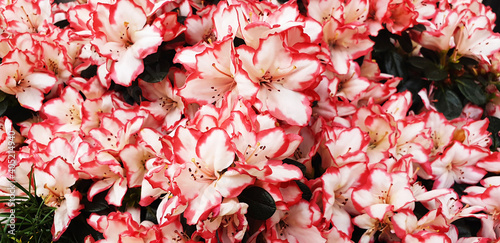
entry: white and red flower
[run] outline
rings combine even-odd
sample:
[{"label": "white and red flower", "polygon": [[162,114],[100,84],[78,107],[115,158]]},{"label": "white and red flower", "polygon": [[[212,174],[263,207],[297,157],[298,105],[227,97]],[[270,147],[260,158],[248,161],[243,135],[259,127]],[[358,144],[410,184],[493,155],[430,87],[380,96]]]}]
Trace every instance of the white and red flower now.
[{"label": "white and red flower", "polygon": [[107,3],[98,3],[95,10],[92,13],[92,29],[95,36],[91,43],[102,56],[107,57],[111,64],[110,69],[109,77],[118,84],[126,86],[130,86],[132,82],[144,69],[142,59],[148,55],[154,53],[163,40],[163,35],[157,27],[147,24],[147,17],[143,8],[133,1],[127,0],[120,0],[113,4]]}]

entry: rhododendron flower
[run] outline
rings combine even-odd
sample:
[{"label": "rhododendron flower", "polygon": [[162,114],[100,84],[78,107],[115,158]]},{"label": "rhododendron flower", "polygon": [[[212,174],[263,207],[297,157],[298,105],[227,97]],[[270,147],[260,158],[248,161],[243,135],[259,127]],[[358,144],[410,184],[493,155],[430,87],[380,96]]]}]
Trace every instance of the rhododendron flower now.
[{"label": "rhododendron flower", "polygon": [[470,184],[476,184],[481,180],[486,173],[485,169],[480,168],[475,165],[478,161],[487,156],[488,154],[478,149],[471,147],[467,147],[455,141],[449,148],[444,151],[444,153],[431,163],[432,174],[436,179],[432,188],[448,188],[452,186],[454,182]]},{"label": "rhododendron flower", "polygon": [[277,210],[273,216],[266,222],[267,229],[264,235],[268,241],[283,241],[296,243],[309,241],[316,242],[326,242],[318,229],[314,224],[315,219],[314,214],[314,208],[310,207],[306,201],[302,200],[285,211]]},{"label": "rhododendron flower", "polygon": [[35,181],[37,190],[36,195],[41,197],[46,205],[56,208],[54,215],[54,223],[51,230],[53,236],[53,240],[59,239],[68,226],[71,220],[72,219],[79,215],[80,211],[84,206],[80,204],[81,194],[77,191],[73,191],[69,188],[75,183],[78,178],[78,174],[74,168],[62,159],[59,156],[58,158],[51,160],[43,169],[35,168],[34,173]]},{"label": "rhododendron flower", "polygon": [[81,170],[89,175],[89,177],[96,180],[89,189],[87,196],[88,200],[92,201],[95,195],[104,191],[109,190],[105,198],[108,203],[117,206],[121,206],[123,197],[124,197],[127,190],[128,181],[124,169],[118,161],[118,160],[111,155],[105,152],[101,152],[97,154],[93,153],[81,161]]},{"label": "rhododendron flower", "polygon": [[[235,56],[234,48],[232,44],[232,39],[226,37],[223,41],[214,43],[212,47],[208,47],[202,52],[195,55],[196,61],[194,67],[187,67],[193,69],[193,72],[187,77],[185,86],[181,87],[179,94],[189,102],[195,102],[202,104],[212,103],[223,98],[226,93],[235,89],[236,87],[236,83],[234,79],[235,67]],[[176,58],[183,59],[182,55],[188,55],[191,53],[186,53],[180,52]]]},{"label": "rhododendron flower", "polygon": [[209,217],[203,220],[200,220],[197,226],[197,233],[210,242],[212,241],[223,242],[241,242],[247,230],[248,224],[247,220],[245,216],[248,206],[246,203],[239,202],[235,199],[224,199],[221,203],[219,211],[216,216]]},{"label": "rhododendron flower", "polygon": [[367,172],[368,176],[364,177],[362,176],[364,182],[352,192],[352,199],[354,205],[358,211],[366,213],[372,218],[379,220],[382,220],[386,215],[388,213],[409,207],[407,206],[415,200],[415,199],[409,185],[408,176],[402,172],[389,174],[381,169],[374,169]]},{"label": "rhododendron flower", "polygon": [[322,69],[318,60],[311,56],[295,52],[285,47],[279,35],[271,35],[266,39],[261,40],[259,47],[255,50],[246,46],[241,46],[237,48],[237,52],[241,61],[241,65],[235,79],[238,84],[238,93],[247,99],[252,99],[255,95],[258,101],[255,105],[262,111],[267,111],[272,115],[279,119],[283,120],[292,125],[303,125],[307,124],[311,112],[310,103],[308,97],[301,92],[316,84],[316,76],[320,73]]},{"label": "rhododendron flower", "polygon": [[50,100],[44,104],[43,108],[43,112],[48,118],[51,122],[57,126],[56,130],[59,132],[70,132],[79,131],[82,121],[82,113],[81,111],[82,107],[83,99],[76,89],[70,87],[66,87],[59,98],[55,98]]},{"label": "rhododendron flower", "polygon": [[254,179],[248,175],[239,173],[229,166],[233,164],[235,155],[229,137],[225,131],[217,128],[214,128],[203,134],[195,130],[182,128],[179,128],[176,133],[174,146],[175,156],[178,163],[170,166],[168,170],[175,174],[170,174],[173,188],[176,193],[185,201],[189,202],[184,214],[189,224],[196,224],[201,217],[205,217],[215,208],[219,208],[223,198],[235,197],[247,186],[253,183]]},{"label": "rhododendron flower", "polygon": [[351,64],[351,61],[364,55],[370,52],[372,46],[375,43],[369,39],[366,26],[360,26],[352,24],[347,25],[343,25],[338,21],[334,19],[331,19],[323,25],[323,40],[328,46],[332,63],[332,67],[338,74],[346,74],[348,71]]},{"label": "rhododendron flower", "polygon": [[[25,202],[37,204],[34,211],[53,206],[53,213],[43,218],[52,220],[52,240],[79,239],[87,243],[98,242],[298,242],[451,242],[464,243],[497,241],[500,237],[500,202],[500,152],[498,126],[500,115],[500,36],[492,31],[497,16],[479,0],[309,0],[305,1],[253,0],[207,1],[203,0],[0,0],[0,174],[0,196],[32,194]],[[28,214],[21,217],[19,233],[40,219]],[[0,221],[6,221],[11,205],[0,199]],[[36,237],[16,235],[22,243]],[[29,190],[18,191],[10,179]],[[465,217],[481,223],[479,231]]]},{"label": "rhododendron flower", "polygon": [[353,163],[346,165],[339,168],[331,167],[323,174],[321,178],[323,183],[323,198],[324,216],[327,221],[331,221],[341,234],[348,236],[350,236],[353,230],[353,227],[351,221],[351,217],[344,207],[351,199],[352,186],[357,186],[357,182],[360,178],[359,176],[364,174],[367,166],[363,163]]},{"label": "rhododendron flower", "polygon": [[8,94],[16,95],[21,105],[37,112],[41,107],[44,99],[44,94],[49,92],[57,80],[53,75],[46,73],[33,71],[33,63],[28,55],[16,49],[15,49],[2,59],[2,63],[0,65],[0,90]]},{"label": "rhododendron flower", "polygon": [[154,233],[155,229],[151,225],[146,222],[140,224],[134,220],[132,215],[128,212],[123,213],[119,212],[113,212],[108,215],[102,215],[92,214],[87,220],[90,226],[91,226],[99,232],[103,233],[105,239],[97,242],[135,242],[139,241],[144,242],[151,242],[157,237]]},{"label": "rhododendron flower", "polygon": [[100,54],[111,60],[111,65],[109,77],[118,84],[126,86],[130,86],[132,82],[144,69],[142,59],[148,55],[155,52],[162,41],[163,36],[160,30],[156,26],[147,25],[147,17],[142,7],[132,1],[126,0],[120,0],[113,4],[98,3],[95,10],[92,14],[93,31],[95,35],[95,39],[91,42]]},{"label": "rhododendron flower", "polygon": [[237,149],[236,153],[239,159],[238,165],[242,170],[258,179],[268,181],[287,181],[295,179],[299,179],[302,175],[301,171],[296,167],[291,165],[283,164],[280,160],[287,158],[294,152],[301,140],[299,136],[295,134],[286,134],[284,130],[280,128],[266,129],[257,133],[242,130],[239,135],[236,135],[233,140]]},{"label": "rhododendron flower", "polygon": [[184,102],[182,100],[177,94],[177,88],[172,86],[171,81],[167,78],[166,78],[160,82],[152,84],[147,83],[139,79],[139,85],[145,95],[144,95],[149,101],[145,101],[141,103],[142,107],[150,112],[153,117],[162,123],[162,127],[166,130],[168,130],[174,126],[180,121],[185,108]]},{"label": "rhododendron flower", "polygon": [[488,56],[499,50],[500,50],[500,35],[496,33],[492,33],[488,18],[483,16],[482,16],[467,20],[454,35],[455,40],[456,44],[456,51],[461,55],[479,58],[486,61],[488,60]]},{"label": "rhododendron flower", "polygon": [[13,1],[6,1],[2,3],[2,9],[0,12],[6,20],[6,30],[10,33],[21,33],[28,32],[35,33],[39,32],[43,33],[47,31],[48,26],[47,25],[51,19],[51,2],[48,0],[37,0],[33,1],[19,0]]}]

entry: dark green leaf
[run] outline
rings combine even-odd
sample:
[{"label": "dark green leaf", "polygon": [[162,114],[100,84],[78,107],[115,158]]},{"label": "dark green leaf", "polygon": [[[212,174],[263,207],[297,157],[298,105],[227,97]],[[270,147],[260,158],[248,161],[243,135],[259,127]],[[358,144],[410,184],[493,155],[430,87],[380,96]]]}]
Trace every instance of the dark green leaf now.
[{"label": "dark green leaf", "polygon": [[385,57],[384,61],[384,65],[386,73],[388,73],[398,77],[402,77],[405,78],[405,71],[403,68],[404,60],[402,56],[398,53],[395,51],[389,51]]},{"label": "dark green leaf", "polygon": [[420,52],[425,58],[429,59],[435,63],[438,63],[440,59],[439,54],[436,52],[432,50],[422,47],[420,50]]},{"label": "dark green leaf", "polygon": [[92,213],[96,213],[104,210],[110,207],[108,203],[105,199],[106,196],[108,191],[107,190],[98,194],[93,197],[92,202],[88,201],[86,197],[82,197],[82,204],[84,205],[84,209],[82,210]]},{"label": "dark green leaf", "polygon": [[423,107],[423,103],[421,98],[418,94],[418,92],[424,88],[428,88],[429,82],[424,82],[426,81],[420,78],[411,78],[407,80],[405,80],[398,85],[397,90],[398,92],[402,92],[407,90],[411,92],[412,94],[412,106],[409,108],[417,113]]},{"label": "dark green leaf", "polygon": [[88,79],[93,77],[97,74],[98,66],[96,65],[90,65],[90,66],[81,72],[80,75],[83,78]]},{"label": "dark green leaf", "polygon": [[270,194],[264,189],[260,187],[256,186],[252,186],[243,190],[242,192],[238,197],[239,201],[246,203],[249,205],[247,213],[248,216],[258,220],[265,220],[269,218],[273,215],[276,210],[276,205],[274,200]]},{"label": "dark green leaf", "polygon": [[426,29],[425,25],[421,24],[418,24],[414,26],[410,29],[420,32],[422,32],[426,30]]},{"label": "dark green leaf", "polygon": [[63,29],[64,28],[68,26],[70,25],[68,24],[70,24],[68,20],[64,19],[64,20],[59,21],[53,24],[59,28]]},{"label": "dark green leaf", "polygon": [[433,67],[425,70],[424,71],[424,75],[428,80],[435,81],[440,81],[446,79],[448,76],[448,72],[436,66]]},{"label": "dark green leaf", "polygon": [[413,48],[412,41],[408,33],[409,32],[403,32],[402,31],[401,36],[397,36],[398,40],[399,43],[402,49],[407,53],[409,53],[413,51]]},{"label": "dark green leaf", "polygon": [[461,93],[471,102],[477,105],[482,105],[486,104],[487,101],[485,92],[480,85],[475,83],[472,79],[466,79],[462,78],[464,79],[456,79],[457,85]]},{"label": "dark green leaf", "polygon": [[321,177],[321,176],[325,171],[326,170],[322,168],[322,159],[320,154],[318,153],[317,153],[312,157],[311,162],[314,172],[313,178],[317,178]]},{"label": "dark green leaf", "polygon": [[456,63],[450,62],[449,65],[450,68],[457,71],[462,71],[464,67],[462,64],[458,63]]},{"label": "dark green leaf", "polygon": [[4,101],[5,99],[8,95],[5,93],[0,91],[0,102]]},{"label": "dark green leaf", "polygon": [[284,163],[296,166],[297,167],[301,170],[303,175],[307,174],[306,173],[306,169],[305,165],[295,160],[294,160],[287,158],[283,160],[283,164]]},{"label": "dark green leaf", "polygon": [[458,238],[469,237],[475,237],[479,231],[481,227],[481,220],[477,218],[473,217],[468,217],[464,218],[461,218],[451,223],[456,226],[458,231]]},{"label": "dark green leaf", "polygon": [[434,98],[437,100],[435,104],[435,106],[439,112],[443,113],[444,116],[449,120],[453,119],[459,116],[461,113],[463,106],[463,105],[458,96],[451,90],[438,90],[436,93]]},{"label": "dark green leaf", "polygon": [[177,22],[181,23],[179,24],[184,24],[184,20],[185,21],[187,17],[185,16],[178,15],[177,18]]},{"label": "dark green leaf", "polygon": [[500,137],[499,133],[500,129],[500,119],[496,117],[492,116],[488,116],[489,121],[489,125],[487,130],[491,133],[492,140],[492,144],[490,148],[493,151],[495,151],[498,146],[499,148],[500,144]]},{"label": "dark green leaf", "polygon": [[474,66],[478,64],[479,62],[476,60],[472,58],[466,57],[462,57],[459,59],[459,63],[463,64],[464,65],[470,66]]},{"label": "dark green leaf", "polygon": [[144,72],[137,77],[149,83],[154,83],[161,82],[168,74],[168,70],[162,70],[159,63],[158,63],[153,66],[154,67],[149,66],[146,66]]},{"label": "dark green leaf", "polygon": [[7,110],[9,103],[6,99],[5,101],[0,102],[0,116],[2,116]]},{"label": "dark green leaf", "polygon": [[375,37],[369,37],[375,42],[373,48],[375,52],[385,52],[390,50],[394,48],[394,46],[390,40],[391,33],[389,31],[385,30],[381,30],[377,36]]},{"label": "dark green leaf", "polygon": [[309,187],[305,184],[300,181],[296,180],[295,182],[299,187],[302,192],[302,198],[307,201],[311,200],[312,196],[312,193]]},{"label": "dark green leaf", "polygon": [[421,70],[424,70],[430,67],[435,67],[436,65],[435,63],[428,59],[423,57],[415,56],[411,56],[413,57],[408,58],[408,62],[413,66]]}]

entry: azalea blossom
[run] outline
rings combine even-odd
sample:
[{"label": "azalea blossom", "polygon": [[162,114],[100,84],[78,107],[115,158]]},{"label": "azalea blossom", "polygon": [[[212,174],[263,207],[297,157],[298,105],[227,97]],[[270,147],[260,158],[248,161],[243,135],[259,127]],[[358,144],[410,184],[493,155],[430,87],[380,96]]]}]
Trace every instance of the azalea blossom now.
[{"label": "azalea blossom", "polygon": [[21,105],[36,111],[40,110],[44,98],[44,94],[48,93],[57,80],[54,76],[48,73],[40,72],[33,72],[34,63],[27,54],[16,49],[15,49],[2,59],[2,63],[0,65],[0,90],[8,94],[16,95]]},{"label": "azalea blossom", "polygon": [[[196,0],[102,0],[94,1],[0,0],[0,175],[0,194],[5,198],[32,193],[35,210],[53,207],[55,212],[43,217],[52,220],[51,237],[53,241],[75,238],[86,242],[353,242],[487,242],[500,240],[499,204],[496,196],[500,186],[500,157],[498,126],[500,115],[499,34],[493,32],[496,15],[479,0],[334,0],[282,1],[226,0],[216,2]],[[40,219],[27,215],[17,216],[16,226],[21,233],[28,222],[38,224]],[[12,220],[5,215],[18,207],[4,200],[0,203],[1,221]],[[32,236],[15,235],[22,241],[30,241]],[[13,182],[18,183],[28,191],[15,189]],[[480,224],[468,226],[469,218]]]},{"label": "azalea blossom", "polygon": [[100,54],[108,58],[111,63],[109,77],[118,84],[126,86],[130,86],[132,82],[144,69],[142,59],[148,55],[156,51],[162,40],[163,35],[159,29],[151,25],[147,25],[147,17],[142,7],[138,6],[135,2],[127,0],[120,0],[113,4],[107,3],[98,3],[95,10],[92,14],[93,31],[96,38],[92,40],[92,44]]},{"label": "azalea blossom", "polygon": [[243,46],[236,49],[242,64],[238,69],[238,73],[235,79],[238,85],[238,90],[240,94],[247,99],[253,100],[255,96],[258,102],[256,104],[261,111],[268,111],[274,116],[292,125],[305,125],[311,113],[310,103],[306,95],[300,92],[315,85],[316,81],[316,75],[321,72],[321,68],[320,63],[311,56],[294,52],[284,46],[279,35],[272,35],[260,42],[259,48],[255,49]]}]

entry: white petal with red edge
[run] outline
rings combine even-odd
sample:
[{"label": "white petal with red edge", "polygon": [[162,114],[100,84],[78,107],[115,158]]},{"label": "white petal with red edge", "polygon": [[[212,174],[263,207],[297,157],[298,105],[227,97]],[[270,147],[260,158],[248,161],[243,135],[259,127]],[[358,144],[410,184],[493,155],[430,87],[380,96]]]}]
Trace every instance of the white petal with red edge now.
[{"label": "white petal with red edge", "polygon": [[237,171],[233,170],[227,170],[215,183],[215,189],[224,197],[230,198],[238,196],[246,187],[254,183],[255,178],[245,174],[241,174]]},{"label": "white petal with red edge", "polygon": [[196,153],[205,163],[209,170],[216,174],[230,166],[234,161],[234,150],[230,141],[230,139],[226,132],[221,129],[215,128],[210,130],[206,133],[201,136],[196,147]]},{"label": "white petal with red edge", "polygon": [[200,217],[208,215],[214,207],[220,206],[222,200],[222,196],[217,192],[213,186],[209,186],[203,190],[200,195],[199,195],[191,201],[189,203],[183,215],[187,218],[187,223],[193,225],[197,224],[200,218]]},{"label": "white petal with red edge", "polygon": [[306,96],[301,93],[284,88],[281,84],[273,83],[268,85],[271,87],[262,87],[256,97],[264,103],[271,114],[277,118],[285,121],[291,125],[305,126],[308,122],[312,112],[309,100]]},{"label": "white petal with red edge", "polygon": [[69,225],[71,220],[72,219],[79,215],[81,209],[83,209],[83,205],[80,204],[80,200],[81,196],[79,192],[75,191],[64,195],[64,200],[60,207],[57,208],[54,212],[54,222],[51,229],[51,232],[53,236],[53,240],[56,241],[60,238],[65,231]]},{"label": "white petal with red edge", "polygon": [[144,68],[142,59],[136,57],[136,54],[132,48],[128,48],[120,57],[118,61],[114,62],[111,69],[110,76],[117,84],[129,87],[131,85],[133,80],[141,73],[142,73]]}]

